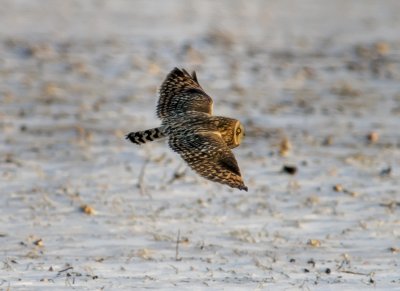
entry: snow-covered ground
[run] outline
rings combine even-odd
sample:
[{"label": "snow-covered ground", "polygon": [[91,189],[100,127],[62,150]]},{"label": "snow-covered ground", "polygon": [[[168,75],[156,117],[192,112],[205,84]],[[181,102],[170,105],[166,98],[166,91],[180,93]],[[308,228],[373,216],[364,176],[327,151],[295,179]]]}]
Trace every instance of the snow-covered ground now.
[{"label": "snow-covered ground", "polygon": [[[400,38],[400,2],[396,1],[151,1],[74,1],[2,0],[0,12],[0,251],[0,290],[119,290],[142,289],[188,290],[400,290]],[[215,114],[239,118],[247,129],[244,143],[234,151],[250,192],[234,190],[198,177],[162,141],[139,147],[127,142],[123,137],[127,132],[158,126],[155,111],[157,89],[168,72],[175,66],[197,71],[200,83],[214,99]],[[297,166],[297,173],[292,175],[282,171],[284,165]]]}]

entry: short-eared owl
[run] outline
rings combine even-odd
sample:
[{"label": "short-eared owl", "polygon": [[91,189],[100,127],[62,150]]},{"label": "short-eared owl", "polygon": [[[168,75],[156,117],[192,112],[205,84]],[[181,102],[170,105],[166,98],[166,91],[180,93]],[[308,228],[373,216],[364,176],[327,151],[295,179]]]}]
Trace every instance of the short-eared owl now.
[{"label": "short-eared owl", "polygon": [[157,115],[162,121],[161,126],[143,131],[129,133],[126,138],[137,145],[163,137],[168,137],[169,146],[183,158],[193,170],[205,178],[217,182],[242,190],[248,190],[244,183],[236,160],[231,150],[239,145],[244,135],[244,128],[238,120],[220,116],[212,116],[213,99],[204,92],[199,83],[195,72],[190,75],[186,70],[175,68],[168,74],[159,91],[160,95],[157,107]]}]

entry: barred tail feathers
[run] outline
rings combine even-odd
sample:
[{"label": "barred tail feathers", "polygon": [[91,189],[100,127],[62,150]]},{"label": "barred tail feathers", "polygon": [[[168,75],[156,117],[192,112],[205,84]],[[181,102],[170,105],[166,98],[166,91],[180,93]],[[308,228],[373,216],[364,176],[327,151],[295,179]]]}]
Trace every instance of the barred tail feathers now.
[{"label": "barred tail feathers", "polygon": [[132,143],[139,144],[137,145],[143,144],[149,141],[153,141],[160,138],[165,137],[165,134],[162,132],[160,127],[156,128],[150,129],[144,131],[132,132],[127,135],[126,134],[126,139],[130,140]]}]

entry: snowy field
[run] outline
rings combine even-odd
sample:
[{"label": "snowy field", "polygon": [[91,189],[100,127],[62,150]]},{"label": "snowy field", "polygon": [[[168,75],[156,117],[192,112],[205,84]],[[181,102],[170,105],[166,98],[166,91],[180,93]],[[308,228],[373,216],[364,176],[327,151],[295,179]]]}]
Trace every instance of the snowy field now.
[{"label": "snowy field", "polygon": [[[400,290],[400,37],[400,1],[394,1],[130,1],[78,1],[0,0],[0,290],[271,290]],[[198,177],[161,141],[138,147],[123,139],[126,133],[160,125],[155,115],[157,88],[174,66],[195,70],[203,87],[214,99],[215,114],[239,118],[247,128],[244,143],[234,150],[249,192],[234,190]]]}]

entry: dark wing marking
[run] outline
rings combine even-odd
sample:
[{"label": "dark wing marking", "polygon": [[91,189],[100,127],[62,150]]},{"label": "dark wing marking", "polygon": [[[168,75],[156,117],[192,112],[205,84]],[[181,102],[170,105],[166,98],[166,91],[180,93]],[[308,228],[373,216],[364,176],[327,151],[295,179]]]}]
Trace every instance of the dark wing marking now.
[{"label": "dark wing marking", "polygon": [[191,135],[172,135],[169,139],[169,145],[174,151],[180,154],[182,158],[186,161],[191,168],[204,178],[217,182],[228,185],[231,187],[247,191],[247,188],[244,184],[236,159],[219,134],[210,132],[202,132]]},{"label": "dark wing marking", "polygon": [[237,163],[235,159],[233,159],[224,157],[219,160],[219,164],[224,168],[225,168],[234,173],[237,175],[241,176],[240,170]]},{"label": "dark wing marking", "polygon": [[186,70],[182,69],[174,68],[168,75],[162,84],[159,91],[160,97],[157,106],[157,116],[162,119],[175,114],[190,111],[204,112],[212,115],[212,98],[206,94],[199,84],[195,71],[190,75]]}]

